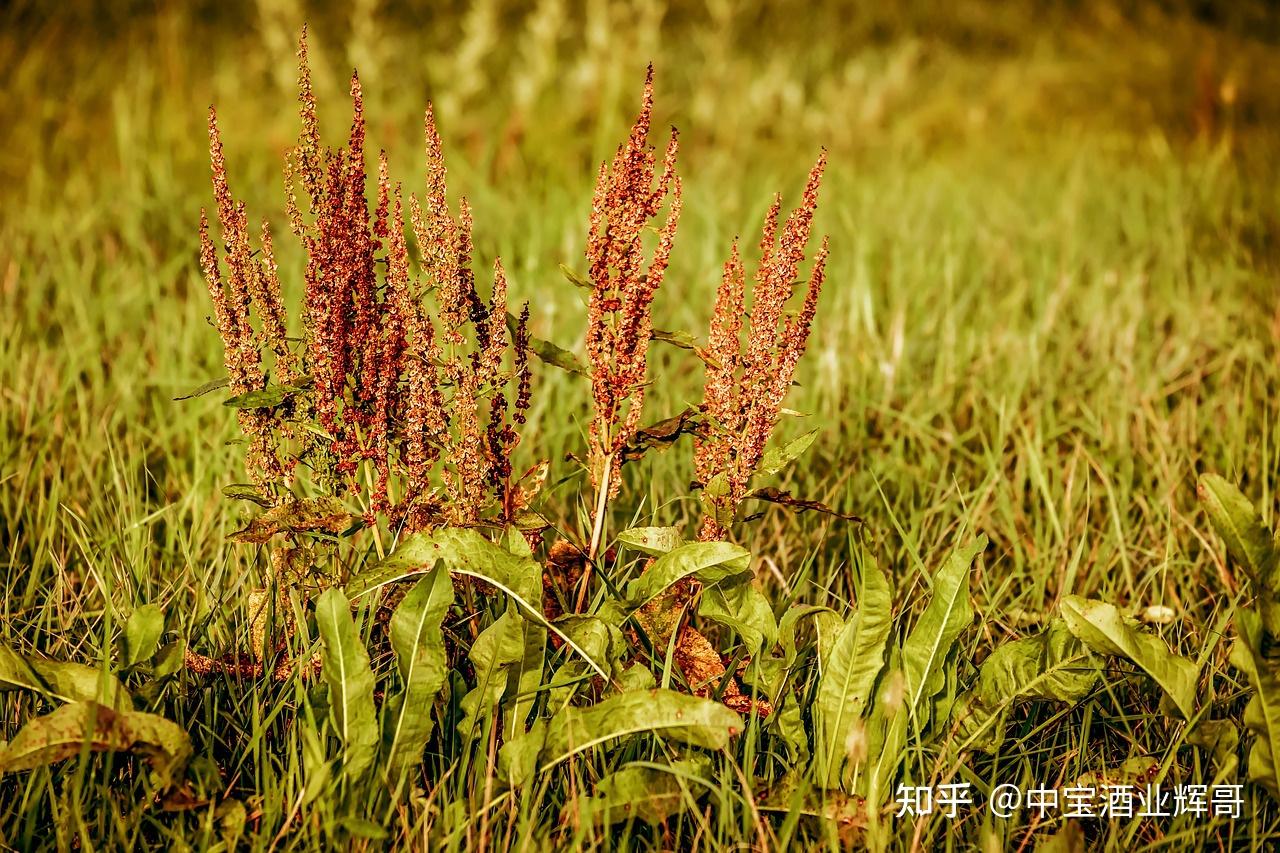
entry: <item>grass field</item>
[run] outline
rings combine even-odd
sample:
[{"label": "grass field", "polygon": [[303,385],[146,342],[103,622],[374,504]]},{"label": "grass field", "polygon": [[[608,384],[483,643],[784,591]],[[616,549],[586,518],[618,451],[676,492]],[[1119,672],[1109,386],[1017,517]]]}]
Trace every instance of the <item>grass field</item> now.
[{"label": "grass field", "polygon": [[[1249,781],[1248,675],[1227,660],[1252,589],[1197,503],[1197,476],[1220,473],[1275,520],[1280,431],[1274,400],[1280,387],[1280,16],[1260,6],[1052,4],[1038,11],[967,2],[877,12],[838,2],[805,4],[803,12],[749,4],[540,2],[386,8],[360,1],[340,13],[299,4],[12,6],[0,11],[0,366],[0,555],[4,569],[1,639],[10,649],[116,672],[139,709],[177,721],[196,756],[173,787],[122,752],[90,755],[0,776],[0,844],[17,849],[310,849],[324,846],[725,848],[1038,849],[1268,848],[1280,834],[1280,811],[1264,785]],[[157,659],[129,669],[125,625],[142,604],[163,609],[163,637],[211,657],[249,649],[249,595],[264,582],[267,551],[228,541],[257,508],[224,498],[222,487],[245,480],[235,419],[216,394],[173,401],[224,371],[197,258],[199,209],[211,206],[205,111],[216,103],[232,182],[253,215],[273,218],[288,304],[301,296],[303,252],[286,234],[280,162],[298,134],[294,48],[301,22],[309,20],[322,133],[335,146],[346,140],[349,67],[361,70],[371,158],[382,147],[408,189],[422,183],[421,110],[433,100],[449,165],[450,192],[472,202],[478,271],[503,258],[514,304],[530,300],[533,334],[581,353],[587,312],[559,265],[582,271],[593,180],[634,117],[647,62],[656,65],[655,129],[680,128],[684,215],[653,323],[705,337],[716,286],[733,237],[752,247],[774,191],[791,207],[821,146],[830,158],[814,228],[832,247],[820,308],[776,444],[819,427],[817,442],[773,483],[862,519],[861,524],[773,507],[733,529],[777,618],[801,603],[852,613],[874,558],[892,584],[893,646],[923,618],[947,555],[982,533],[990,540],[967,575],[972,613],[946,659],[942,704],[971,688],[992,652],[1049,627],[1067,595],[1101,600],[1134,617],[1169,608],[1140,630],[1195,664],[1194,715],[1171,714],[1158,686],[1122,655],[1078,702],[1011,702],[1004,741],[989,752],[960,748],[942,710],[880,756],[887,792],[858,779],[821,790],[772,722],[751,716],[727,749],[696,750],[645,733],[580,753],[514,788],[497,768],[498,726],[471,740],[453,735],[470,665],[451,674],[424,763],[398,788],[374,773],[345,775],[314,679],[201,678]],[[997,783],[1062,785],[1123,766],[1153,766],[1166,784],[1243,782],[1241,817],[994,818],[983,805]],[[592,395],[582,379],[538,364],[530,422],[515,467],[552,461],[540,511],[561,531],[577,531],[591,508],[584,479],[565,454],[582,454]],[[648,523],[694,533],[700,512],[685,442],[630,467],[607,531]],[[584,799],[628,768],[674,783],[672,814],[663,821],[598,819]],[[646,424],[701,400],[703,373],[685,350],[653,344]],[[954,818],[895,819],[895,786],[970,782],[977,804]],[[793,621],[796,649],[785,679],[806,727],[826,663],[821,629]],[[3,694],[3,738],[56,706],[47,689]],[[366,608],[356,613],[381,680],[394,670]],[[742,655],[737,636],[712,633],[727,659]],[[682,677],[655,661],[656,681],[676,688]],[[614,567],[619,579],[639,572],[635,555]]]}]

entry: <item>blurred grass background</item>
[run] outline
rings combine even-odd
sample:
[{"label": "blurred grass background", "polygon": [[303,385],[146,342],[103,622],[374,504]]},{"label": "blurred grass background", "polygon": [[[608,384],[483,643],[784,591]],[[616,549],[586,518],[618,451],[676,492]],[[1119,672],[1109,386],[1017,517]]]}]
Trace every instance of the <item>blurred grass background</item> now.
[{"label": "blurred grass background", "polygon": [[[217,104],[234,187],[256,216],[282,223],[281,157],[297,133],[294,47],[301,22],[310,22],[323,134],[339,145],[350,121],[346,76],[360,68],[372,149],[387,148],[395,178],[421,184],[421,111],[435,101],[454,193],[474,204],[480,269],[500,253],[517,299],[532,300],[535,334],[576,347],[584,317],[557,264],[581,267],[593,173],[633,119],[647,62],[657,65],[657,123],[680,127],[686,199],[672,270],[654,308],[659,325],[703,334],[720,265],[735,234],[752,246],[773,191],[792,204],[820,145],[831,151],[817,227],[833,239],[828,285],[792,406],[825,432],[789,486],[863,517],[905,599],[962,525],[993,537],[974,587],[986,624],[971,641],[975,657],[1008,634],[1019,613],[1044,613],[1063,593],[1098,594],[1131,608],[1167,603],[1181,616],[1167,635],[1186,654],[1203,647],[1224,591],[1194,507],[1194,472],[1211,469],[1240,481],[1272,518],[1280,453],[1276,426],[1280,115],[1280,16],[1266,3],[812,3],[508,2],[317,5],[313,3],[8,3],[0,12],[0,339],[0,548],[8,641],[89,660],[111,645],[117,611],[147,600],[170,606],[171,626],[199,646],[225,646],[243,618],[241,596],[256,583],[251,555],[223,547],[222,535],[240,524],[218,489],[241,478],[233,421],[213,396],[177,404],[171,399],[222,372],[195,258],[198,209],[210,205],[205,110]],[[772,514],[743,534],[759,557],[810,598],[848,597],[840,547],[809,560],[835,530],[823,521]],[[579,447],[587,389],[543,369],[526,456],[556,460]],[[688,450],[674,450],[633,471],[630,495],[663,524],[690,519]],[[701,378],[679,351],[655,350],[649,421],[699,398]],[[549,512],[563,519],[575,510],[571,484],[553,493]],[[299,292],[300,252],[280,251],[287,285]]]}]

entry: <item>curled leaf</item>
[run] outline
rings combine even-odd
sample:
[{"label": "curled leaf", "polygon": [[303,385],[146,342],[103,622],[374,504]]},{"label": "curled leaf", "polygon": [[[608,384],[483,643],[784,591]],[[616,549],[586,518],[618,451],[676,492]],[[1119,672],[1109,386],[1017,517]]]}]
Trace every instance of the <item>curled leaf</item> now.
[{"label": "curled leaf", "polygon": [[224,401],[224,406],[238,410],[272,408],[280,405],[292,397],[304,392],[306,388],[302,385],[270,385],[265,388],[248,392],[234,396]]},{"label": "curled leaf", "polygon": [[[529,348],[532,353],[545,363],[565,371],[585,376],[589,375],[588,369],[574,353],[546,340],[529,336]],[[507,323],[509,331],[514,334],[519,321],[514,314],[507,312]]]},{"label": "curled leaf", "polygon": [[821,430],[815,429],[779,447],[770,448],[763,456],[757,470],[757,476],[768,476],[777,474],[806,452],[816,439]]},{"label": "curled leaf", "polygon": [[270,508],[272,503],[256,485],[244,483],[235,483],[223,487],[222,492],[224,496],[234,500],[242,500],[254,503],[265,508]]},{"label": "curled leaf", "polygon": [[63,702],[91,701],[98,702],[120,710],[132,708],[132,702],[128,693],[116,678],[106,673],[99,667],[92,667],[76,663],[51,660],[14,651],[6,645],[0,644],[0,692],[16,689],[26,689]]},{"label": "curled leaf", "polygon": [[174,401],[183,401],[199,397],[228,386],[231,383],[229,377],[224,377],[206,382],[197,387],[191,391],[179,396],[173,398]]},{"label": "curled leaf", "polygon": [[790,492],[773,487],[764,487],[753,491],[747,494],[746,498],[758,500],[776,504],[787,508],[797,513],[811,511],[835,517],[850,522],[861,523],[862,519],[856,515],[848,514],[838,511],[818,501],[793,497]]},{"label": "curled leaf", "polygon": [[663,420],[637,431],[622,452],[622,461],[633,461],[639,459],[650,450],[666,450],[682,435],[691,434],[699,434],[703,426],[703,415],[697,408],[687,408],[677,415]]},{"label": "curled leaf", "polygon": [[231,540],[243,543],[263,544],[279,533],[324,532],[334,534],[341,533],[349,527],[353,518],[338,499],[330,496],[323,496],[286,502],[267,511],[255,518],[245,527],[231,535]]},{"label": "curled leaf", "polygon": [[1223,540],[1231,557],[1245,569],[1258,590],[1275,589],[1277,582],[1275,569],[1280,558],[1271,531],[1267,528],[1253,504],[1234,485],[1217,475],[1205,474],[1198,481],[1197,494],[1207,513],[1213,526]]}]

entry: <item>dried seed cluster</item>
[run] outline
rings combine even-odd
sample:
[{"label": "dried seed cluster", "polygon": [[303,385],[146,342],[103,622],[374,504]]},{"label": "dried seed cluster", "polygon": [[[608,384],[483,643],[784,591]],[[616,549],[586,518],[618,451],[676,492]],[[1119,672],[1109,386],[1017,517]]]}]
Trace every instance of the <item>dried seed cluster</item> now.
[{"label": "dried seed cluster", "polygon": [[[489,514],[508,520],[521,508],[521,493],[512,479],[511,458],[530,403],[528,311],[525,306],[508,341],[507,282],[501,263],[496,263],[491,297],[487,302],[477,294],[472,267],[471,215],[465,199],[456,218],[449,211],[441,143],[430,107],[425,118],[427,181],[422,202],[409,195],[410,224],[419,253],[419,273],[413,272],[401,186],[390,181],[385,153],[379,157],[376,209],[370,211],[366,194],[364,103],[358,77],[352,76],[353,120],[346,148],[322,150],[304,35],[299,47],[300,141],[286,161],[287,209],[292,232],[301,240],[307,256],[302,314],[303,346],[291,350],[270,230],[263,224],[260,259],[251,248],[243,205],[229,190],[216,117],[211,109],[209,128],[214,190],[225,245],[221,260],[201,214],[201,258],[233,392],[238,395],[277,385],[289,392],[265,406],[240,410],[241,425],[250,441],[247,468],[266,496],[287,498],[290,474],[300,460],[323,485],[338,493],[368,491],[366,511],[418,529],[438,523],[473,525]],[[273,354],[272,376],[262,361],[267,350]],[[305,212],[298,203],[297,184],[306,198]]]},{"label": "dried seed cluster", "polygon": [[[674,171],[679,134],[672,128],[659,176],[653,148],[648,143],[653,104],[653,66],[649,66],[642,107],[625,143],[619,147],[610,166],[602,163],[593,196],[587,252],[591,285],[586,349],[590,360],[594,413],[589,432],[591,477],[597,489],[607,486],[609,498],[617,494],[621,479],[614,475],[620,463],[618,453],[640,425],[647,369],[647,350],[652,331],[651,304],[666,271],[681,210],[681,181]],[[665,221],[658,229],[658,241],[646,268],[642,235],[649,221],[667,206]]]},{"label": "dried seed cluster", "polygon": [[710,327],[704,389],[704,408],[711,426],[695,439],[695,471],[701,483],[708,484],[719,478],[720,489],[708,497],[715,511],[705,516],[699,538],[720,539],[727,534],[725,519],[730,517],[745,495],[779,417],[782,404],[806,347],[824,277],[828,246],[826,237],[816,255],[799,312],[789,317],[786,312],[808,244],[826,158],[824,151],[809,174],[800,206],[791,213],[778,235],[781,196],[776,197],[766,216],[760,245],[761,259],[755,275],[744,345],[745,271],[736,240],[724,268]]}]

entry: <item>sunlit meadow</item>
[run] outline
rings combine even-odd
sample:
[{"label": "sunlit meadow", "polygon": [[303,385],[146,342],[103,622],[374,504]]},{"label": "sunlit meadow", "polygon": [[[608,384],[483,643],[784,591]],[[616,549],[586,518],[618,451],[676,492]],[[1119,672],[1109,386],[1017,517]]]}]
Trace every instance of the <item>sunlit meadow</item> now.
[{"label": "sunlit meadow", "polygon": [[585,2],[293,3],[17,3],[0,14],[0,552],[6,569],[1,654],[0,843],[17,849],[616,848],[639,849],[1267,849],[1280,830],[1280,680],[1276,493],[1280,318],[1277,270],[1280,18],[1264,4],[813,4]]}]

